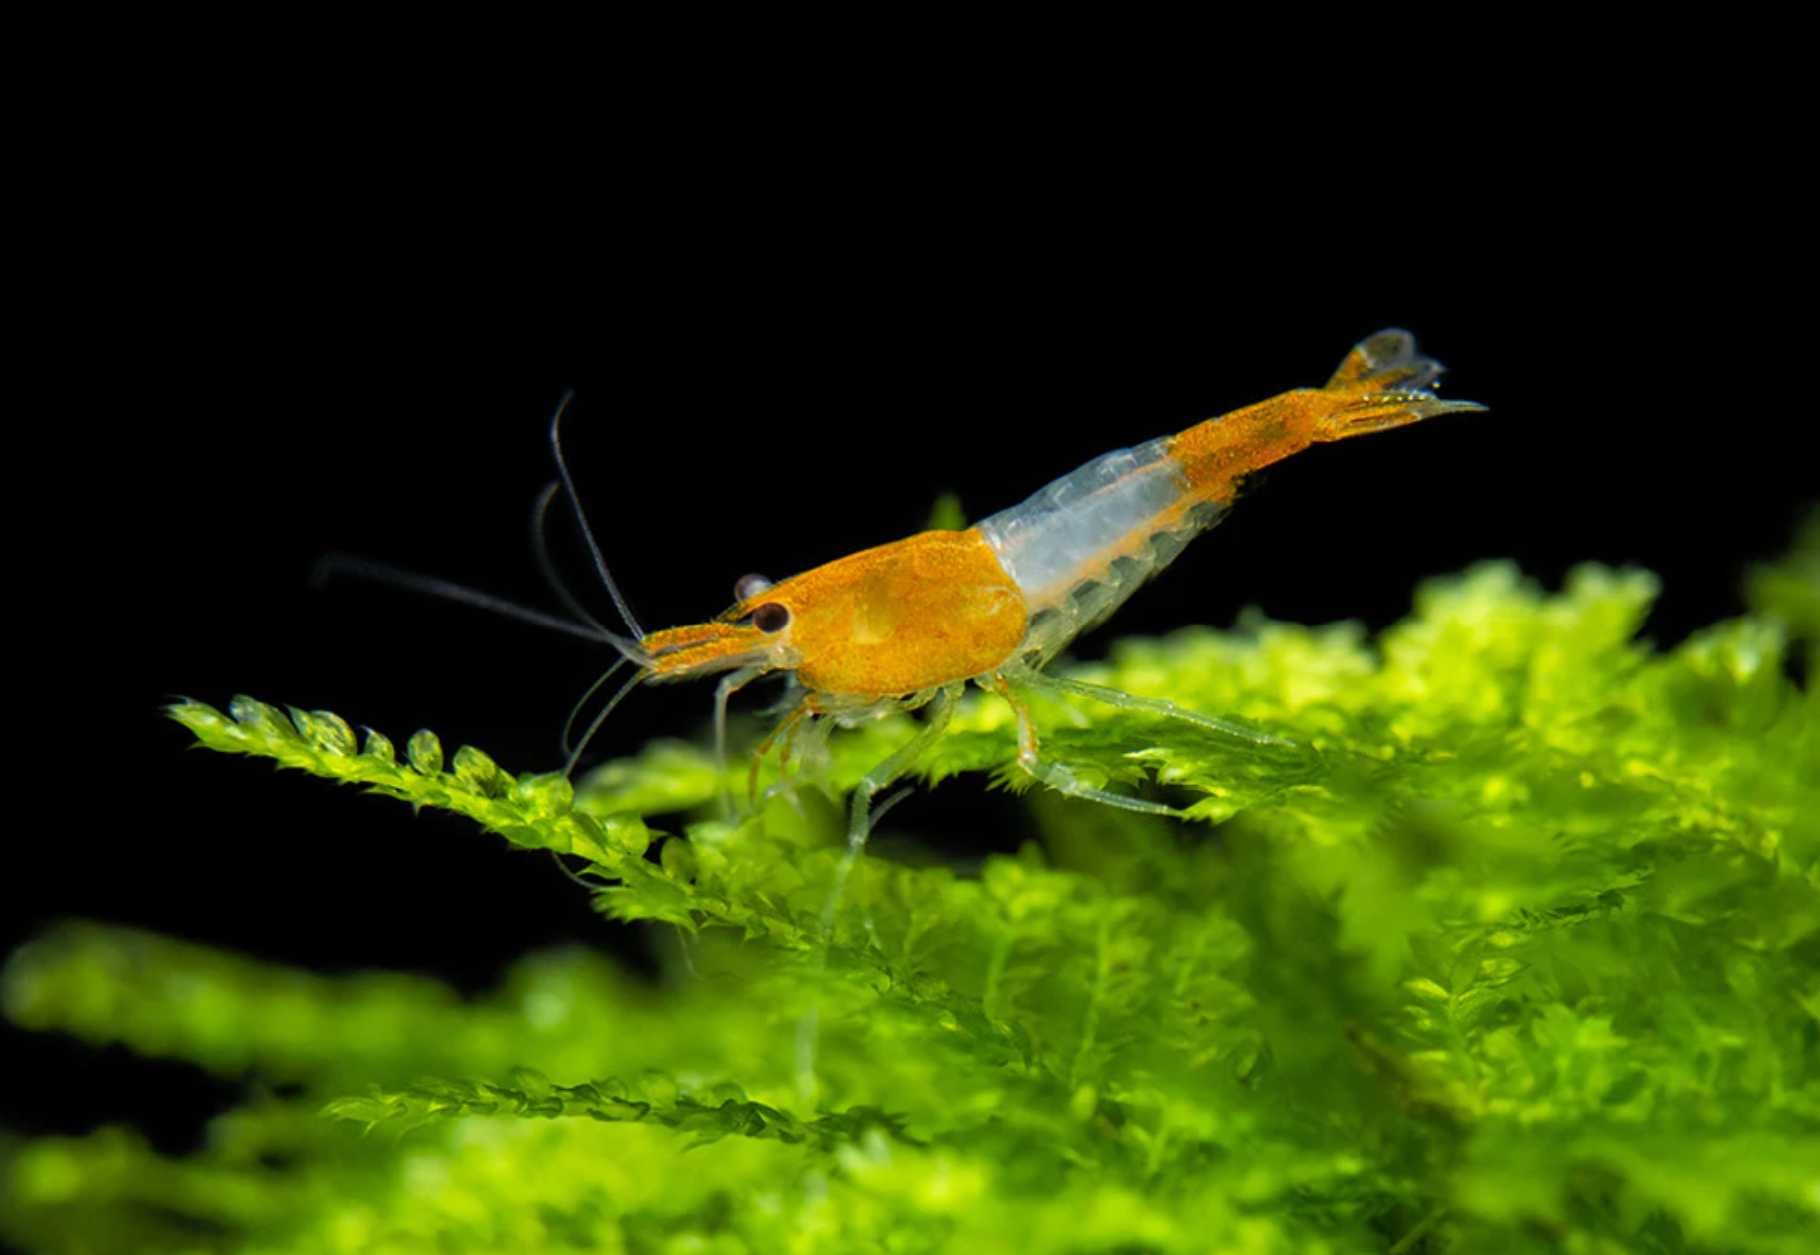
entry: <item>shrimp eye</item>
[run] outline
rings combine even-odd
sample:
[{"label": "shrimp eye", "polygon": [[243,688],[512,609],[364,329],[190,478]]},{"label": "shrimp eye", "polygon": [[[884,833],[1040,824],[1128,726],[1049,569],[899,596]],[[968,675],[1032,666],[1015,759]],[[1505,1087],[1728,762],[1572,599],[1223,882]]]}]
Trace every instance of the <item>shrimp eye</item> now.
[{"label": "shrimp eye", "polygon": [[772,587],[772,581],[763,575],[754,573],[743,576],[736,582],[734,592],[736,601],[742,604],[761,594]]},{"label": "shrimp eye", "polygon": [[775,633],[780,631],[790,623],[790,611],[784,606],[777,603],[766,603],[756,608],[752,613],[752,623],[765,633]]}]

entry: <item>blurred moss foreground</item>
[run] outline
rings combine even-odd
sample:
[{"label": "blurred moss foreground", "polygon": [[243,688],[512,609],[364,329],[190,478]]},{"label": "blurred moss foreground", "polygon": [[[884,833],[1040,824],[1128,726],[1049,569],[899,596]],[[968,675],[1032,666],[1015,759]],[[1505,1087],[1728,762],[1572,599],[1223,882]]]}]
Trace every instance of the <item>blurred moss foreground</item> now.
[{"label": "blurred moss foreground", "polygon": [[[574,796],[559,779],[509,776],[479,752],[356,738],[335,715],[185,704],[172,712],[204,742],[470,816],[516,845],[558,850],[593,880],[602,913],[681,929],[686,959],[654,986],[587,952],[535,954],[479,1002],[404,975],[324,979],[121,929],[72,924],[16,954],[4,976],[11,1019],[248,1079],[247,1096],[193,1159],[161,1159],[129,1130],[10,1144],[0,1165],[0,1227],[33,1251],[467,1251],[1820,1251],[1820,710],[1813,685],[1820,628],[1820,528],[1809,528],[1795,556],[1753,577],[1751,616],[1715,625],[1665,654],[1632,639],[1656,589],[1648,574],[1585,568],[1549,596],[1497,565],[1425,586],[1410,618],[1371,643],[1350,626],[1310,629],[1262,621],[1123,644],[1082,676],[1284,731],[1306,748],[1242,749],[1142,715],[1060,704],[1042,710],[1047,747],[1093,782],[1190,801],[1201,823],[1176,825],[1031,794],[1035,842],[971,875],[864,860],[826,943],[819,914],[838,857],[836,807],[814,786],[774,796],[736,825],[708,820],[720,781],[697,750],[665,744],[600,771]],[[931,773],[1007,772],[1013,734],[1003,705],[983,698],[964,708]],[[909,733],[900,720],[837,738],[820,775],[837,791]],[[812,1076],[800,1068],[799,1042],[819,1040]]]}]

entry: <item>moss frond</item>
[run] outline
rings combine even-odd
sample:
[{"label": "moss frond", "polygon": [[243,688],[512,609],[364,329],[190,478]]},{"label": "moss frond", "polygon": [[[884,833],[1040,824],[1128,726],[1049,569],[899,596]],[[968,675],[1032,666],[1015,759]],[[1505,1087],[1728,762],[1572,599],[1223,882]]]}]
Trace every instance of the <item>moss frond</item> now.
[{"label": "moss frond", "polygon": [[[653,989],[577,952],[527,958],[493,997],[464,1002],[433,983],[392,977],[323,979],[124,930],[73,924],[14,956],[4,986],[12,1019],[290,1086],[223,1119],[203,1155],[169,1162],[120,1132],[11,1146],[0,1220],[47,1250],[79,1250],[95,1215],[137,1224],[140,1250],[177,1250],[205,1229],[223,1250],[515,1249],[1495,1250],[1793,1251],[1811,1249],[1820,1203],[1820,708],[1786,664],[1791,640],[1819,636],[1816,528],[1793,558],[1752,578],[1753,611],[1661,652],[1635,638],[1657,589],[1649,574],[1583,567],[1552,595],[1500,564],[1424,586],[1411,617],[1374,640],[1352,625],[1312,629],[1262,620],[1122,643],[1079,677],[1249,721],[1294,739],[1297,748],[1241,746],[1166,720],[1066,699],[1038,703],[1046,750],[1108,788],[1167,790],[1204,822],[1180,826],[1028,792],[1031,842],[969,874],[867,858],[854,871],[831,936],[819,915],[840,861],[840,793],[914,730],[895,718],[834,738],[812,775],[733,823],[710,818],[722,782],[700,748],[660,742],[569,787],[416,734],[404,751],[329,714],[183,702],[171,710],[205,744],[464,815],[513,843],[585,859],[603,914],[684,929],[691,959]],[[1008,781],[1014,723],[999,700],[973,696],[924,773]],[[799,1072],[798,1032],[813,1014],[821,1047],[812,1086]],[[185,1220],[172,1234],[145,1223],[148,1198]]]},{"label": "moss frond", "polygon": [[707,1087],[700,1093],[691,1092],[661,1073],[650,1073],[637,1084],[615,1079],[570,1086],[552,1084],[541,1073],[518,1068],[510,1082],[420,1081],[403,1089],[337,1099],[325,1105],[324,1115],[357,1123],[369,1131],[382,1125],[401,1132],[433,1121],[499,1115],[545,1118],[584,1117],[605,1123],[648,1123],[687,1133],[695,1147],[733,1136],[812,1144],[825,1150],[838,1142],[859,1143],[875,1132],[908,1142],[899,1119],[876,1109],[861,1108],[804,1120],[787,1111],[747,1099],[740,1087],[730,1082]]}]

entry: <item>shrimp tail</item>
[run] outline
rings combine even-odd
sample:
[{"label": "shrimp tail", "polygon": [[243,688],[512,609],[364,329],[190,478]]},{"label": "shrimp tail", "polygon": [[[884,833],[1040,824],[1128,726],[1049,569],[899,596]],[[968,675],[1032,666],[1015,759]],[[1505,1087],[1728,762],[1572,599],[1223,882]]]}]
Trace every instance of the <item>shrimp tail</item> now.
[{"label": "shrimp tail", "polygon": [[1439,414],[1482,411],[1487,407],[1474,402],[1439,398],[1430,388],[1445,369],[1440,363],[1417,352],[1413,335],[1400,329],[1388,329],[1372,335],[1352,349],[1318,395],[1330,398],[1330,405],[1324,406],[1315,424],[1313,438],[1317,441],[1332,441],[1406,425]]}]

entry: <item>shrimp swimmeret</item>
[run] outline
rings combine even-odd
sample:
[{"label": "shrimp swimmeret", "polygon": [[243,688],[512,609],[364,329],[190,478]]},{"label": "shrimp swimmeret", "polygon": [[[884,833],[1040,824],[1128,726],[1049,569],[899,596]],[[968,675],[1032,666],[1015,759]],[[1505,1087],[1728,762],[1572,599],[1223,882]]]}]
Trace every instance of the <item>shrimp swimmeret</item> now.
[{"label": "shrimp swimmeret", "polygon": [[[849,727],[892,710],[929,710],[920,732],[861,779],[851,798],[846,872],[869,836],[873,798],[916,765],[942,733],[965,686],[972,683],[1007,700],[1018,719],[1017,767],[1037,781],[1068,795],[1139,812],[1176,814],[1160,804],[1090,786],[1061,763],[1045,757],[1021,691],[1044,688],[1177,718],[1214,734],[1270,745],[1285,741],[1169,702],[1046,674],[1043,668],[1080,633],[1103,620],[1230,508],[1244,476],[1313,445],[1401,426],[1438,414],[1484,409],[1473,402],[1440,399],[1429,389],[1443,368],[1417,353],[1409,333],[1387,329],[1356,345],[1323,387],[1296,389],[1136,447],[1110,452],[1049,485],[1024,502],[963,531],[929,531],[847,556],[776,583],[752,575],[738,581],[735,606],[710,622],[645,633],[633,618],[582,518],[594,562],[634,639],[618,636],[593,620],[557,582],[557,589],[587,626],[502,604],[482,594],[365,563],[336,563],[612,644],[636,670],[583,734],[583,746],[621,699],[639,684],[721,675],[715,698],[716,747],[724,767],[726,711],[730,696],[759,676],[791,673],[793,702],[757,756],[781,742],[780,756],[817,719]],[[558,411],[551,437],[563,488],[579,514],[579,501],[561,453]]]},{"label": "shrimp swimmeret", "polygon": [[723,736],[727,698],[744,684],[773,672],[793,672],[797,699],[759,753],[820,717],[848,726],[894,709],[929,708],[920,733],[866,775],[852,795],[848,832],[850,855],[857,855],[869,833],[871,800],[915,765],[943,732],[956,699],[970,682],[1007,700],[1018,718],[1018,769],[1062,793],[1130,810],[1174,814],[1165,806],[1086,785],[1061,763],[1045,757],[1020,690],[1045,688],[1181,719],[1213,733],[1267,744],[1282,741],[1177,705],[1046,674],[1042,668],[1083,631],[1103,620],[1229,509],[1243,476],[1316,444],[1384,430],[1442,413],[1483,410],[1473,402],[1441,399],[1428,390],[1443,368],[1417,353],[1409,333],[1387,329],[1356,345],[1322,389],[1297,389],[1142,445],[1105,454],[1016,505],[964,531],[929,531],[851,555],[773,584],[751,575],[739,582],[736,604],[714,621],[643,634],[628,654],[640,669],[632,681],[672,681],[723,673],[716,696],[716,736]]}]

